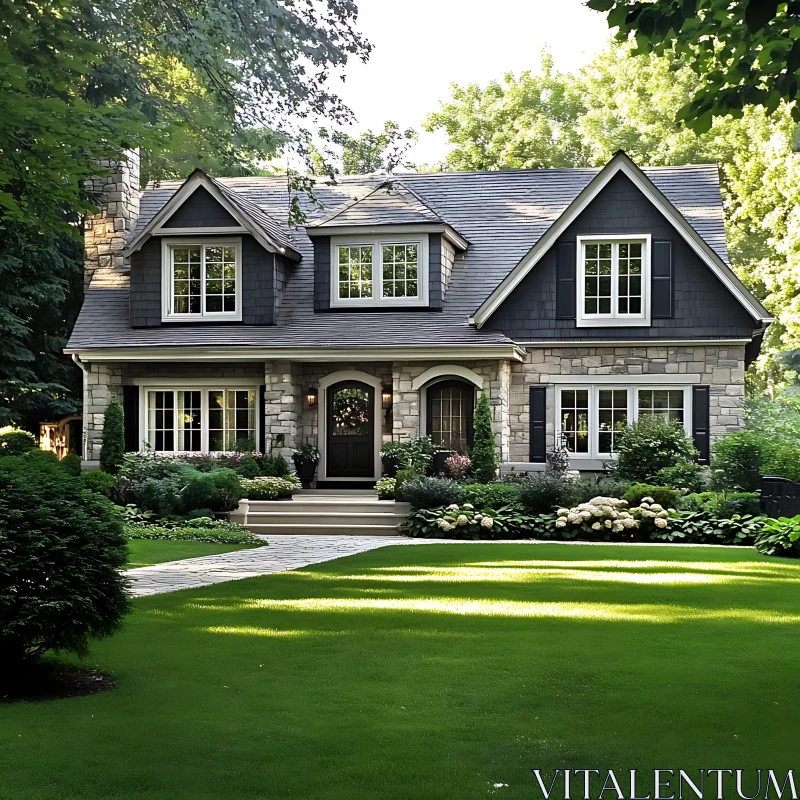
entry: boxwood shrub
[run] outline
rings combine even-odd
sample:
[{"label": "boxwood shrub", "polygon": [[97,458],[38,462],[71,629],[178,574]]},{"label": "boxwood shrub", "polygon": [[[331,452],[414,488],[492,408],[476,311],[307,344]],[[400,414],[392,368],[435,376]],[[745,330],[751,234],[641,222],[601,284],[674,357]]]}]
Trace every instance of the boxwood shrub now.
[{"label": "boxwood shrub", "polygon": [[461,501],[470,503],[479,509],[487,508],[496,509],[504,507],[522,509],[519,484],[507,483],[497,483],[483,484],[477,483],[465,485],[461,493]]},{"label": "boxwood shrub", "polygon": [[[433,508],[459,502],[462,492],[462,485],[452,479],[437,477],[415,477],[402,483],[394,492],[397,499],[410,503],[413,509]],[[400,473],[398,473],[398,482],[399,484]]]},{"label": "boxwood shrub", "polygon": [[0,649],[3,669],[11,671],[35,659],[47,650],[68,651],[85,655],[90,639],[111,634],[117,629],[129,605],[125,581],[118,570],[126,562],[125,543],[120,516],[109,501],[96,492],[87,490],[80,480],[59,467],[57,471],[42,466],[34,458],[0,457]]}]

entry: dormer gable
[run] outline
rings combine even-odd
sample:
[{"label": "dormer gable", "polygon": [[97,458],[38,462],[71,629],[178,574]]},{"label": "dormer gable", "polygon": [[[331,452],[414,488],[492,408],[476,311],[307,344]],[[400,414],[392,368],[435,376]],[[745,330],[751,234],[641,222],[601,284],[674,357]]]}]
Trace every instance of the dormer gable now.
[{"label": "dormer gable", "polygon": [[389,180],[382,183],[364,196],[345,203],[326,216],[307,225],[306,229],[314,244],[315,258],[315,310],[347,309],[377,310],[405,308],[441,310],[456,251],[465,251],[469,243],[415,192],[398,180]]}]

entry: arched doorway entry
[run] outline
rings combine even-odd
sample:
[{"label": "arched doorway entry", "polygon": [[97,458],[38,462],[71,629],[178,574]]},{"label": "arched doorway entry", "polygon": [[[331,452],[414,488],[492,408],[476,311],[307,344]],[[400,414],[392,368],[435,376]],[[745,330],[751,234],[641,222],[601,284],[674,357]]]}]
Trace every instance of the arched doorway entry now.
[{"label": "arched doorway entry", "polygon": [[376,445],[375,438],[375,387],[357,380],[344,380],[326,387],[326,478],[374,478]]},{"label": "arched doorway entry", "polygon": [[475,401],[475,386],[462,380],[448,379],[429,384],[426,391],[426,432],[431,438],[435,446],[445,450],[465,452],[471,447],[473,435],[473,420]]}]

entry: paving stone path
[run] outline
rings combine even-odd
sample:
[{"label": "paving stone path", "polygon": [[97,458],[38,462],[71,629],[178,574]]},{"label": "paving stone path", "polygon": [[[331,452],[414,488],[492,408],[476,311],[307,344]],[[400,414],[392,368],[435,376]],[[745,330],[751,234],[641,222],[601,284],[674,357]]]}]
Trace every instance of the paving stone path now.
[{"label": "paving stone path", "polygon": [[269,537],[269,546],[158,564],[129,570],[124,573],[132,581],[131,592],[135,598],[183,589],[201,587],[222,582],[282,572],[355,554],[390,545],[402,544],[416,541],[403,537],[352,536],[283,535]]}]

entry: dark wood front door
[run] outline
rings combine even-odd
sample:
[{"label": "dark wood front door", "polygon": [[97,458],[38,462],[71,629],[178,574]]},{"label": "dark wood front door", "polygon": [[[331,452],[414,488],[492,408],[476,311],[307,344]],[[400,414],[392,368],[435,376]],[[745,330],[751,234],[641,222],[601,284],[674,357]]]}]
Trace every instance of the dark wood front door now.
[{"label": "dark wood front door", "polygon": [[327,478],[374,478],[375,446],[374,435],[375,391],[373,387],[358,381],[345,381],[333,385],[327,389],[327,461]]}]

